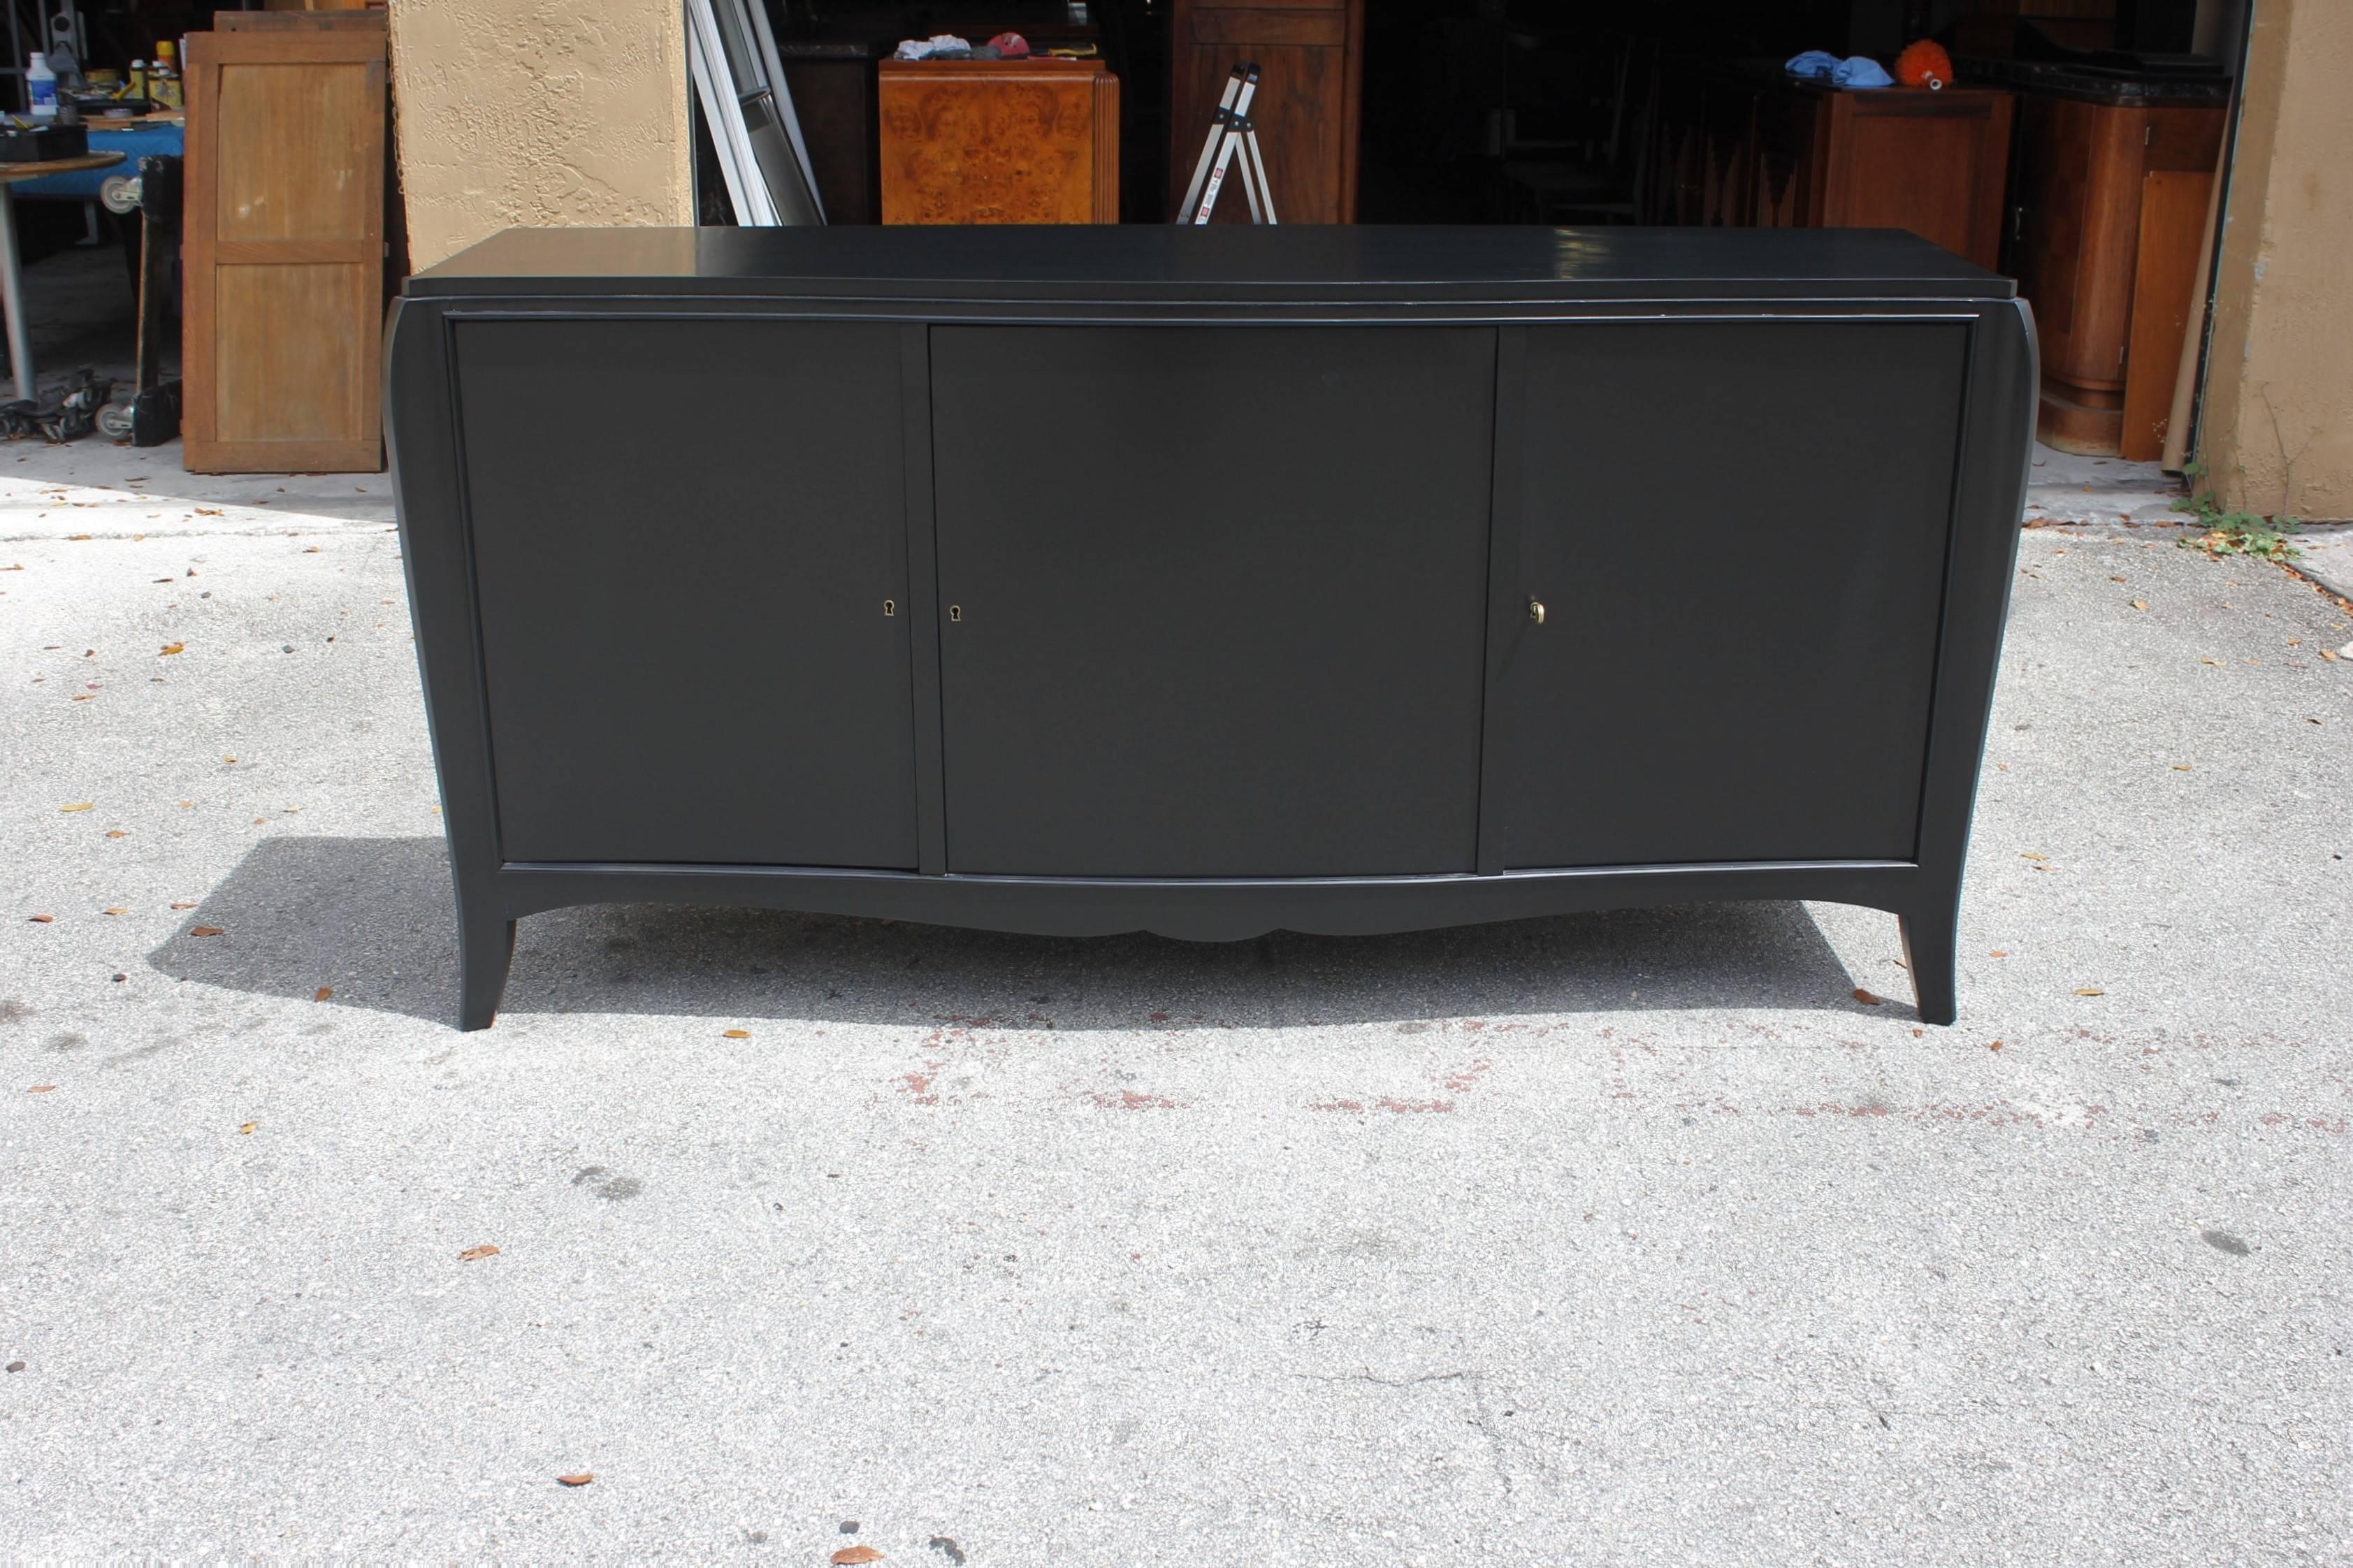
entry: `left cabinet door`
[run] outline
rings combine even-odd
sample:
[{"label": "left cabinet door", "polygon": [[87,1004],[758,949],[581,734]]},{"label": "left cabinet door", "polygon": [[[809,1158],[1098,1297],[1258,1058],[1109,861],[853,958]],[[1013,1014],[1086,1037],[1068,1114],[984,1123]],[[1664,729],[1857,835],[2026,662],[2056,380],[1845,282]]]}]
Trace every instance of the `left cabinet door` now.
[{"label": "left cabinet door", "polygon": [[829,323],[579,318],[459,321],[453,339],[501,854],[507,861],[748,864],[913,868],[917,853],[899,359],[895,327]]}]

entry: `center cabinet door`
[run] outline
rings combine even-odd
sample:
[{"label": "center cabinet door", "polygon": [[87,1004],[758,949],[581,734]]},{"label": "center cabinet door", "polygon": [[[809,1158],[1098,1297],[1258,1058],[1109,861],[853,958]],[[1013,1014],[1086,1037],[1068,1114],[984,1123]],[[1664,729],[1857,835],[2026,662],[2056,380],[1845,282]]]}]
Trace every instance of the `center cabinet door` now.
[{"label": "center cabinet door", "polygon": [[1505,868],[1812,859],[1914,859],[1952,515],[1969,327],[1963,322],[1802,320],[1584,322],[1527,329],[1504,347],[1501,403],[1520,411],[1501,445],[1498,552],[1488,853]]},{"label": "center cabinet door", "polygon": [[502,856],[512,861],[732,863],[912,868],[916,863],[913,698],[902,488],[903,407],[895,327],[774,321],[586,319],[458,322],[454,337]]},{"label": "center cabinet door", "polygon": [[1435,327],[937,327],[931,331],[948,866],[955,872],[1079,876],[1275,877],[1464,872],[1474,866],[1493,389],[1493,331]]}]

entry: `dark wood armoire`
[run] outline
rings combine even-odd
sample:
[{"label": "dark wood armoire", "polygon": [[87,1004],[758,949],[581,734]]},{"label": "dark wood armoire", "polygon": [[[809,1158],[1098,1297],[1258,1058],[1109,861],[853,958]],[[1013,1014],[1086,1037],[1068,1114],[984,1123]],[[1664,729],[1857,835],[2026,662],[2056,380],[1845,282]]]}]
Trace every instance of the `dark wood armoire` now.
[{"label": "dark wood armoire", "polygon": [[[1283,223],[1348,223],[1356,217],[1365,0],[1175,0],[1172,16],[1170,197],[1172,216],[1205,142],[1224,82],[1237,63],[1253,61],[1262,73],[1253,114],[1266,162],[1278,220]],[[1248,221],[1248,208],[1236,190],[1218,205],[1218,221]]]},{"label": "dark wood armoire", "polygon": [[1662,92],[1658,136],[1644,210],[1648,223],[1731,226],[1893,227],[1906,229],[1989,269],[1998,266],[2014,100],[2008,90],[1957,87],[1941,91],[1904,89],[1847,89],[1796,79],[1770,63],[1670,62]]}]

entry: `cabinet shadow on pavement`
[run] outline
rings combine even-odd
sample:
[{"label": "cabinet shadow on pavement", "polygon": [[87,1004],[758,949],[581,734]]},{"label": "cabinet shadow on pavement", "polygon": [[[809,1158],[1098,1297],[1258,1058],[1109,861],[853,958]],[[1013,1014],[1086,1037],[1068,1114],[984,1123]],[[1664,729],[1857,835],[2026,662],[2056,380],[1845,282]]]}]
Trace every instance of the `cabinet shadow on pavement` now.
[{"label": "cabinet shadow on pavement", "polygon": [[[759,910],[607,904],[553,911],[522,920],[502,1012],[674,1015],[931,1026],[947,1018],[1071,1029],[1341,1024],[1510,1014],[1728,1007],[1813,1010],[1847,1006],[1854,983],[1801,902],[1779,901],[1620,910],[1373,937],[1324,937],[1284,931],[1231,943],[1194,943],[1142,933],[1085,939],[1039,937]],[[455,920],[445,847],[440,838],[280,837],[260,841],[148,962],[172,978],[307,1002],[330,986],[330,1003],[454,1024],[458,999]]]}]

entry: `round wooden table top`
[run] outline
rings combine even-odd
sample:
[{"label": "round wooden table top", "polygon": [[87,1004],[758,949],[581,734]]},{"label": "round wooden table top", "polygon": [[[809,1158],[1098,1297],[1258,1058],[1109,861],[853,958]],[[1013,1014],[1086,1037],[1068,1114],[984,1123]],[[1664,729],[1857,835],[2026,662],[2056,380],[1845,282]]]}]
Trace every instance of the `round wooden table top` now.
[{"label": "round wooden table top", "polygon": [[126,153],[121,151],[100,151],[69,158],[25,162],[0,162],[0,185],[53,174],[75,173],[110,166],[125,161]]}]

